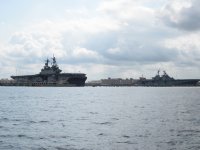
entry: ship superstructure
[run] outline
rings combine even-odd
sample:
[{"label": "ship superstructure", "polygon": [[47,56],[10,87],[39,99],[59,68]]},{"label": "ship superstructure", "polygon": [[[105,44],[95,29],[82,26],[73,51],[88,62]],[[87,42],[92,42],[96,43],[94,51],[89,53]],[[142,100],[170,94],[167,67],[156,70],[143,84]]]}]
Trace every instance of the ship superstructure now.
[{"label": "ship superstructure", "polygon": [[87,80],[86,74],[82,73],[61,73],[62,71],[58,66],[56,60],[56,59],[53,55],[51,66],[49,66],[50,61],[47,57],[47,59],[44,66],[41,70],[39,74],[31,75],[12,76],[11,77],[13,80],[14,78],[14,85],[19,86],[84,86],[85,84],[86,78]]}]

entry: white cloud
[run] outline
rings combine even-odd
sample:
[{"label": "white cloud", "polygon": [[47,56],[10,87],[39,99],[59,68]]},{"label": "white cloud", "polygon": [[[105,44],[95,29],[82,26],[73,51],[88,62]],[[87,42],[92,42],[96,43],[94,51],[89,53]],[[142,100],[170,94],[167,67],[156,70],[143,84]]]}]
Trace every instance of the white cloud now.
[{"label": "white cloud", "polygon": [[58,57],[60,57],[65,54],[65,50],[64,52],[63,49],[61,42],[61,39],[59,35],[51,34],[43,32],[17,32],[12,36],[10,41],[8,44],[6,54],[7,52],[7,55],[20,58],[23,57],[27,57],[26,60],[33,58],[40,58],[44,56],[49,56],[49,54],[51,55],[54,53],[56,53]]},{"label": "white cloud", "polygon": [[198,32],[196,33],[194,33],[181,36],[170,39],[167,39],[164,44],[168,48],[174,48],[184,52],[195,50],[200,51],[200,42],[199,44],[200,38],[200,33]]},{"label": "white cloud", "polygon": [[94,51],[90,50],[89,50],[85,48],[76,47],[73,51],[72,54],[73,57],[78,58],[94,59],[98,59],[100,57],[98,53]]},{"label": "white cloud", "polygon": [[200,65],[200,45],[199,41],[200,39],[200,35],[198,31],[197,33],[193,33],[169,39],[167,39],[164,43],[164,45],[168,48],[172,49],[176,49],[179,53],[177,61],[177,64],[178,62],[180,66],[181,65],[188,67],[199,67]]},{"label": "white cloud", "polygon": [[198,0],[169,0],[168,2],[162,10],[161,12],[160,10],[161,15],[160,17],[166,25],[180,29],[190,31],[195,31],[200,29],[200,8],[199,10],[200,1]]},{"label": "white cloud", "polygon": [[112,48],[108,49],[108,53],[113,54],[120,53],[121,51],[121,49],[117,47],[118,48]]},{"label": "white cloud", "polygon": [[120,24],[115,20],[111,18],[91,17],[93,18],[81,18],[81,16],[79,16],[79,18],[68,20],[67,19],[52,21],[54,20],[46,20],[42,22],[35,24],[30,27],[29,27],[25,30],[30,31],[30,30],[35,31],[44,32],[52,34],[52,33],[55,34],[59,33],[68,32],[83,34],[85,33],[90,34],[95,34],[103,32],[114,31],[119,29],[120,28]]},{"label": "white cloud", "polygon": [[[155,12],[152,8],[148,7],[145,7],[141,2],[136,0],[137,1],[129,0],[111,0],[107,1],[103,1],[103,2],[98,9],[99,11],[108,14],[106,15],[111,15],[111,16],[121,20],[122,22],[127,21],[135,21],[144,23],[148,22],[152,22],[153,21],[154,13]],[[141,1],[143,2],[145,1]]]}]

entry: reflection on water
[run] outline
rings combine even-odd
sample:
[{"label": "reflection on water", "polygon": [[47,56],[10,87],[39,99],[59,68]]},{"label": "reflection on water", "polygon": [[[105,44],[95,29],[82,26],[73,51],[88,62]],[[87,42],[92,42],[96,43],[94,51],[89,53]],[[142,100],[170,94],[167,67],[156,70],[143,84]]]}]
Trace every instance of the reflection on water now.
[{"label": "reflection on water", "polygon": [[51,88],[13,87],[0,87],[0,149],[7,150],[29,149],[38,150],[52,149],[63,150],[142,150],[200,150],[200,120],[199,116],[200,112],[200,88],[196,87],[194,88],[158,88],[136,87],[104,87],[60,88]]}]

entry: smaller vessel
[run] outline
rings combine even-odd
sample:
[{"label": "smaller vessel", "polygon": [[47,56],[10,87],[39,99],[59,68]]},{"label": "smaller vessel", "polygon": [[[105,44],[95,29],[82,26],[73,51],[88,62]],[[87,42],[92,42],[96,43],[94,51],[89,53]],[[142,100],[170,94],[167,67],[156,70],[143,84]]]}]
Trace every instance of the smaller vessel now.
[{"label": "smaller vessel", "polygon": [[56,59],[53,55],[52,61],[52,65],[50,68],[49,63],[50,61],[47,57],[47,59],[44,66],[39,74],[29,75],[15,76],[11,76],[12,79],[14,79],[14,83],[11,85],[18,86],[84,86],[85,84],[86,78],[87,80],[86,74],[82,73],[61,73],[62,71],[58,66],[56,60]]},{"label": "smaller vessel", "polygon": [[174,79],[174,78],[169,76],[166,72],[167,71],[163,71],[163,75],[160,75],[160,71],[159,69],[157,73],[152,79],[148,79],[141,77],[137,84],[137,85],[142,86],[165,86],[163,87],[168,86],[197,86],[199,81],[200,81],[200,79]]}]

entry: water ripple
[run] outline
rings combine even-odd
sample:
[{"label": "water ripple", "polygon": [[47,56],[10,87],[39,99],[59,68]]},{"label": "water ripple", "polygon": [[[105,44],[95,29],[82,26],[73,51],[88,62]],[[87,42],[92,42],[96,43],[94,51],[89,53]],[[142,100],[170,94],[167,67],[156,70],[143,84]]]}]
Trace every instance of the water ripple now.
[{"label": "water ripple", "polygon": [[43,150],[49,149],[62,150],[99,150],[103,149],[110,150],[131,150],[135,149],[148,150],[200,150],[200,145],[199,139],[200,137],[200,121],[199,117],[200,111],[199,106],[200,88],[159,88],[121,87],[115,88],[110,87],[92,88],[88,87],[80,88],[55,88],[10,87],[0,87],[0,149],[4,150],[16,150],[20,149]]}]

